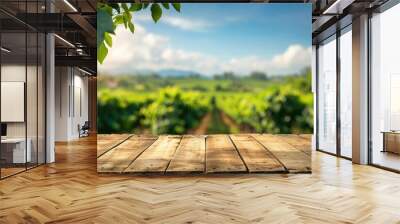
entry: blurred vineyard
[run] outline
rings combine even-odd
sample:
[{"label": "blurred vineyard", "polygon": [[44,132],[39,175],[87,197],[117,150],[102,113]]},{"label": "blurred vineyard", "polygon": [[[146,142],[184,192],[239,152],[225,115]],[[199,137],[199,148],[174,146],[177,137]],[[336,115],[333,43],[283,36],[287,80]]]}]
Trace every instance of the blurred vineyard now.
[{"label": "blurred vineyard", "polygon": [[121,75],[117,76],[105,75],[100,75],[98,79],[98,133],[136,133],[159,134],[183,134],[187,133],[200,134],[231,133],[251,132],[264,133],[311,133],[313,129],[313,96],[311,92],[311,75],[309,70],[305,70],[301,75],[284,76],[269,78],[258,75],[242,77],[227,74],[210,78],[195,75],[176,77],[163,77],[156,75]]}]

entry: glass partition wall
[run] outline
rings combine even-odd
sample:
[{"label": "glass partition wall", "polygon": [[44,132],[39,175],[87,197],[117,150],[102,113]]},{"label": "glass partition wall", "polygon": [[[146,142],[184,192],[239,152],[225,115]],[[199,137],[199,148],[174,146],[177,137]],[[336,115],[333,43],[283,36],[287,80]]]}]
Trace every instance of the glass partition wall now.
[{"label": "glass partition wall", "polygon": [[317,53],[317,109],[317,150],[340,156],[349,159],[352,157],[352,74],[352,27],[349,25],[318,44]]},{"label": "glass partition wall", "polygon": [[[1,179],[37,166],[45,162],[45,48],[45,35],[17,19],[13,15],[21,15],[0,11],[0,45],[1,49],[0,64],[1,98],[0,113],[1,127],[0,162],[0,177]],[[17,6],[19,10],[26,12],[37,12],[39,9],[38,1],[28,3],[25,1],[20,1]]]},{"label": "glass partition wall", "polygon": [[336,136],[337,132],[336,117],[336,84],[337,80],[336,67],[336,36],[334,35],[323,42],[319,45],[318,50],[318,103],[318,149],[330,153],[336,154]]},{"label": "glass partition wall", "polygon": [[370,103],[370,139],[372,143],[370,151],[370,163],[382,167],[398,171],[400,171],[400,102],[399,98],[400,94],[400,66],[398,52],[400,52],[400,33],[397,28],[400,20],[400,3],[385,11],[373,15],[371,19],[371,52]]},{"label": "glass partition wall", "polygon": [[352,32],[352,28],[350,24],[349,26],[342,30],[339,40],[340,42],[339,54],[340,82],[339,92],[340,104],[339,109],[340,113],[339,118],[340,116],[340,155],[347,158],[352,158]]},{"label": "glass partition wall", "polygon": [[[368,108],[369,119],[368,123],[369,129],[369,159],[368,163],[376,166],[394,171],[400,172],[400,99],[400,66],[398,54],[400,50],[400,33],[397,28],[400,20],[400,4],[393,2],[388,2],[375,9],[369,19],[368,34],[369,44],[368,48],[369,54],[369,78],[368,95],[369,103]],[[352,157],[352,30],[351,24],[338,32],[333,36],[323,41],[317,45],[317,109],[317,149],[349,159]]]}]

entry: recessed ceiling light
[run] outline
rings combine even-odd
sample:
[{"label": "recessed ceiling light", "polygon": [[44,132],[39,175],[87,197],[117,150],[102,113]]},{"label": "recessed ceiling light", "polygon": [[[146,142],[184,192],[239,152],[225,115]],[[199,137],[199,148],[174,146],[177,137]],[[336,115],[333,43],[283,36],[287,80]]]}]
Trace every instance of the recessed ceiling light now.
[{"label": "recessed ceiling light", "polygon": [[78,71],[79,70],[84,73],[90,76],[93,74],[85,70],[78,67]]},{"label": "recessed ceiling light", "polygon": [[343,12],[343,10],[353,3],[356,0],[337,0],[332,4],[322,13],[323,15],[336,14],[336,15],[344,13]]},{"label": "recessed ceiling light", "polygon": [[62,37],[56,34],[53,35],[63,42],[73,48],[75,48],[75,45],[68,41]]},{"label": "recessed ceiling light", "polygon": [[67,4],[73,11],[78,12],[78,11],[68,0],[64,0],[65,4]]},{"label": "recessed ceiling light", "polygon": [[3,51],[7,53],[10,53],[12,51],[4,47],[1,47],[1,49],[0,47],[1,51]]}]

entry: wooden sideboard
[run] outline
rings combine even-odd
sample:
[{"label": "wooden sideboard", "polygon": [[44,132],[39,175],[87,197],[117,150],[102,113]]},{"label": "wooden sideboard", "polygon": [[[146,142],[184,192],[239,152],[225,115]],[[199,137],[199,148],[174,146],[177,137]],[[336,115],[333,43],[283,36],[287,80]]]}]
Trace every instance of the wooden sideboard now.
[{"label": "wooden sideboard", "polygon": [[400,154],[400,132],[395,132],[389,131],[391,132],[382,132],[383,134],[383,152],[390,152],[398,154]]}]

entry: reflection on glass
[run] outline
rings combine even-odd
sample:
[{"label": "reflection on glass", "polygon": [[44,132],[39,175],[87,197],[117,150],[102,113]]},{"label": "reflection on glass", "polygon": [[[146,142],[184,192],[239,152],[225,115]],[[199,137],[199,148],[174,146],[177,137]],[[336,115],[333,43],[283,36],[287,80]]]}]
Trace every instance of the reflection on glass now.
[{"label": "reflection on glass", "polygon": [[27,68],[27,109],[27,141],[29,145],[28,150],[30,147],[30,160],[27,164],[28,169],[37,165],[38,149],[37,132],[38,132],[37,127],[37,115],[38,117],[37,110],[37,95],[38,87],[37,89],[38,69],[37,65],[38,61],[38,52],[37,47],[38,43],[38,38],[37,33],[33,32],[29,32],[27,35],[27,51],[28,55]]},{"label": "reflection on glass", "polygon": [[335,36],[329,38],[325,43],[320,45],[318,49],[318,98],[319,96],[318,109],[319,110],[318,117],[319,122],[318,125],[318,146],[320,150],[326,151],[332,153],[336,153],[336,43]]},{"label": "reflection on glass", "polygon": [[37,102],[38,102],[37,109],[37,113],[38,117],[37,128],[38,133],[37,138],[37,146],[38,150],[37,161],[39,165],[45,163],[45,69],[44,71],[45,63],[45,56],[46,58],[45,49],[45,35],[39,32],[38,37],[38,63],[37,67],[38,71],[37,82],[37,95],[38,93]]},{"label": "reflection on glass", "polygon": [[372,50],[375,54],[372,54],[371,96],[372,144],[372,163],[378,165],[396,170],[400,170],[400,107],[399,103],[400,89],[400,64],[398,58],[398,52],[400,52],[400,46],[398,42],[400,35],[397,29],[393,28],[397,26],[396,22],[400,20],[400,5],[397,5],[382,13],[374,15],[371,22],[372,24]]},{"label": "reflection on glass", "polygon": [[341,123],[340,125],[341,129],[340,133],[341,135],[340,139],[341,147],[340,145],[341,155],[350,158],[352,157],[352,37],[351,26],[342,31],[343,33],[340,38],[340,102],[340,119]]},{"label": "reflection on glass", "polygon": [[[1,72],[1,133],[2,138],[0,146],[0,178],[2,178],[36,166],[45,162],[45,73],[44,67],[46,54],[45,51],[45,35],[31,28],[22,22],[14,19],[5,14],[0,12],[0,19],[8,23],[0,22],[0,34],[1,56],[0,60]],[[45,9],[45,0],[35,1],[0,1],[0,6],[15,14],[23,15],[23,13],[43,13]]]},{"label": "reflection on glass", "polygon": [[30,162],[31,158],[31,151],[30,142],[26,140],[25,98],[26,84],[26,33],[1,33],[1,46],[9,51],[2,51],[1,64],[1,122],[3,126],[3,130],[1,144],[2,178],[25,170],[26,166],[26,162]]}]

